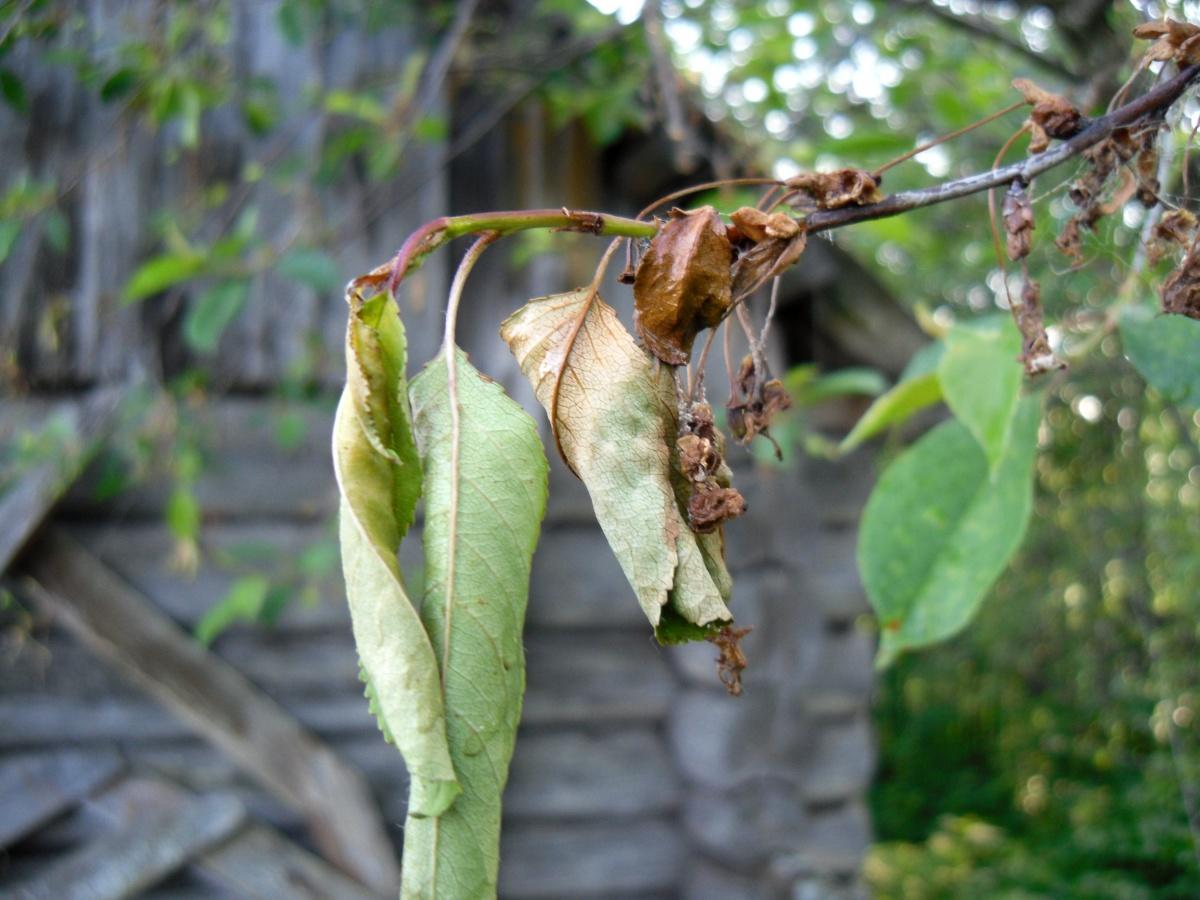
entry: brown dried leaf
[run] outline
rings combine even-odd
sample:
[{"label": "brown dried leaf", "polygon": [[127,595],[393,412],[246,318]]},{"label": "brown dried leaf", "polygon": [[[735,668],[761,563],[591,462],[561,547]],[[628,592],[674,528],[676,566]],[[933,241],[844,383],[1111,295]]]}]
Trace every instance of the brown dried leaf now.
[{"label": "brown dried leaf", "polygon": [[1021,359],[1028,375],[1037,375],[1066,366],[1052,350],[1044,324],[1040,287],[1034,279],[1028,279],[1023,288],[1018,302],[1014,302],[1012,310],[1016,324],[1023,337],[1023,342]]},{"label": "brown dried leaf", "polygon": [[730,487],[722,487],[711,481],[696,485],[688,503],[688,516],[689,524],[693,531],[703,534],[714,531],[727,520],[741,515],[745,510],[745,500],[737,489]]},{"label": "brown dried leaf", "polygon": [[781,274],[798,260],[806,247],[807,237],[805,232],[801,231],[791,238],[769,238],[757,244],[739,257],[733,269],[732,294],[734,303],[751,294],[768,281]]},{"label": "brown dried leaf", "polygon": [[1067,222],[1062,231],[1055,241],[1056,247],[1071,260],[1074,265],[1078,265],[1084,263],[1084,256],[1082,251],[1080,230],[1081,222],[1079,216],[1074,216]]},{"label": "brown dried leaf", "polygon": [[772,421],[778,414],[791,407],[793,401],[780,380],[769,378],[769,373],[759,370],[752,355],[743,359],[727,408],[729,428],[734,437],[742,444],[747,444],[757,435],[766,433]]},{"label": "brown dried leaf", "polygon": [[1147,59],[1154,61],[1164,61],[1173,59],[1181,65],[1200,63],[1200,26],[1168,18],[1145,23],[1134,28],[1133,33],[1135,37],[1155,41],[1146,52]]},{"label": "brown dried leaf", "polygon": [[1005,196],[1002,212],[1006,236],[1006,247],[1009,258],[1014,261],[1023,258],[1029,254],[1031,249],[1032,233],[1035,227],[1034,215],[1028,195],[1023,185],[1013,182]]},{"label": "brown dried leaf", "polygon": [[752,629],[748,628],[736,629],[728,624],[716,634],[706,638],[720,651],[716,661],[719,678],[731,696],[738,696],[742,693],[741,674],[747,666],[747,661],[739,643]]},{"label": "brown dried leaf", "polygon": [[767,213],[753,207],[742,207],[730,215],[731,220],[743,236],[756,243],[772,238],[788,239],[796,236],[801,230],[800,225],[795,219],[783,213]]},{"label": "brown dried leaf", "polygon": [[1200,319],[1200,243],[1194,243],[1179,266],[1165,279],[1160,292],[1163,312],[1187,316],[1191,318]]},{"label": "brown dried leaf", "polygon": [[847,168],[831,172],[811,172],[801,173],[787,180],[786,189],[797,196],[790,202],[799,209],[835,209],[853,205],[860,206],[879,202],[884,198],[879,189],[879,183],[871,173],[860,169]]},{"label": "brown dried leaf", "polygon": [[1013,86],[1033,108],[1028,121],[1031,131],[1030,152],[1039,153],[1048,148],[1050,139],[1067,139],[1078,133],[1082,128],[1085,120],[1077,108],[1063,97],[1045,90],[1028,79],[1018,78],[1012,82]]},{"label": "brown dried leaf", "polygon": [[718,324],[730,306],[733,252],[720,217],[711,206],[688,212],[672,210],[672,217],[660,230],[638,267],[634,285],[635,309],[635,328],[639,337],[654,356],[671,365],[682,365],[688,363],[694,338],[700,331]]},{"label": "brown dried leaf", "polygon": [[1147,246],[1149,261],[1155,263],[1162,259],[1172,249],[1189,246],[1196,237],[1197,219],[1191,212],[1185,209],[1167,211],[1155,226]]}]

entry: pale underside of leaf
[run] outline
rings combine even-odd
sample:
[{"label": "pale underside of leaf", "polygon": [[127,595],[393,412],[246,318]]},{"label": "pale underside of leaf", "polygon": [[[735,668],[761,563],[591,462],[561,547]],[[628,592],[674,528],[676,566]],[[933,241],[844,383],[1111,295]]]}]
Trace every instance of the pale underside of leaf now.
[{"label": "pale underside of leaf", "polygon": [[478,373],[458,350],[450,368],[444,352],[413,380],[410,392],[414,410],[414,423],[424,471],[425,519],[423,534],[426,563],[422,617],[437,654],[443,681],[451,755],[464,792],[440,818],[410,819],[406,825],[403,897],[495,897],[502,796],[515,741],[524,690],[523,627],[532,557],[546,503],[548,469],[535,423],[501,388]]},{"label": "pale underside of leaf", "polygon": [[553,421],[563,455],[589,491],[598,520],[648,620],[657,627],[668,600],[686,621],[699,625],[732,619],[725,602],[728,582],[717,536],[701,543],[687,525],[671,484],[672,449],[676,436],[676,400],[671,370],[653,362],[636,344],[607,303],[583,289],[531,301],[502,324],[501,333]]},{"label": "pale underside of leaf", "polygon": [[418,815],[437,815],[449,805],[460,790],[451,760],[436,657],[420,617],[405,590],[396,554],[420,493],[421,468],[410,430],[404,369],[404,338],[393,300],[387,297],[366,321],[357,314],[363,306],[352,296],[347,345],[347,386],[338,405],[333,437],[334,466],[341,495],[339,526],[343,570],[355,641],[382,729],[392,735],[411,775],[409,810]]},{"label": "pale underside of leaf", "polygon": [[903,453],[884,473],[868,501],[860,531],[858,557],[865,588],[881,624],[880,666],[904,650],[940,641],[965,626],[1021,542],[1032,507],[1032,478],[1040,405],[1036,396],[1021,401],[1007,452],[991,473],[985,455],[971,434],[957,421],[944,422]]},{"label": "pale underside of leaf", "polygon": [[1020,363],[1021,337],[1010,316],[998,316],[955,325],[945,337],[946,350],[937,364],[938,379],[947,404],[983,448],[990,466],[994,469],[1005,455],[1020,395],[1023,373]]}]

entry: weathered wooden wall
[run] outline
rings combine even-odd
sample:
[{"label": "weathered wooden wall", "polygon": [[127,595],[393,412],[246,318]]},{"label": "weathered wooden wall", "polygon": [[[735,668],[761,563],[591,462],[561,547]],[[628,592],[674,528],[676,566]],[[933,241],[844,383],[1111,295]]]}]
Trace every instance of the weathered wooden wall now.
[{"label": "weathered wooden wall", "polygon": [[[834,465],[802,460],[791,470],[754,470],[742,453],[739,477],[751,510],[727,532],[738,619],[756,627],[745,644],[751,663],[743,698],[727,698],[716,680],[710,646],[658,649],[598,528],[582,487],[554,463],[550,508],[535,563],[527,635],[529,690],[505,811],[502,893],[505,897],[846,897],[856,894],[856,869],[871,835],[863,797],[871,774],[871,639],[854,625],[865,608],[853,561],[855,519],[871,481],[869,458]],[[182,291],[135,308],[120,308],[119,290],[150,245],[144,223],[154,211],[185,198],[187,185],[218,163],[226,171],[270,151],[231,118],[206,120],[199,172],[163,164],[163,144],[35,59],[25,59],[36,114],[26,123],[0,110],[0,159],[11,172],[23,162],[64,181],[74,243],[70,261],[57,260],[36,232],[24,236],[0,271],[0,343],[14,350],[28,381],[47,389],[124,380],[187,364],[177,333]],[[306,438],[288,450],[275,439],[273,400],[247,395],[277,383],[315,335],[321,345],[318,379],[333,387],[341,378],[342,299],[319,297],[267,273],[256,281],[247,313],[228,333],[210,370],[224,391],[198,410],[207,463],[196,487],[204,516],[202,566],[189,578],[170,569],[172,539],[162,520],[168,485],[150,480],[108,502],[94,499],[94,477],[77,485],[57,513],[57,522],[177,621],[189,629],[227,590],[233,578],[222,553],[262,547],[283,558],[330,534],[335,495],[327,448],[333,397],[327,392],[305,408]],[[338,223],[338,259],[348,276],[386,259],[412,227],[439,214],[506,205],[586,206],[612,191],[579,173],[599,170],[598,156],[576,129],[551,134],[537,105],[526,105],[450,168],[437,166],[443,146],[420,144],[393,186],[338,183],[305,208],[256,188],[267,234]],[[58,629],[39,627],[0,674],[0,755],[72,745],[101,755],[114,749],[200,788],[235,784],[254,812],[297,836],[301,823],[145,695],[138,694]],[[294,603],[274,628],[236,627],[218,639],[214,649],[367,774],[399,842],[406,780],[398,756],[379,737],[363,703],[345,607],[335,584],[312,607]],[[516,267],[502,250],[485,256],[464,304],[459,334],[477,364],[528,404],[530,393],[494,331],[502,316],[526,299],[583,281],[580,253],[594,258],[600,243],[567,236],[568,252]],[[294,49],[269,28],[274,4],[237,0],[237,69],[303,84],[353,85],[373,66],[379,47],[394,55],[412,35],[339,33],[322,45]],[[866,303],[872,290],[847,285],[836,255],[819,244],[790,286],[814,306],[803,318],[812,334],[837,333],[835,295]],[[438,339],[449,254],[442,254],[411,280],[402,299],[415,359],[428,358]],[[94,42],[116,41],[142,3],[88,0]],[[77,841],[83,825],[71,818],[19,849],[28,863]],[[315,154],[324,123],[295,107],[288,112],[303,152]],[[628,295],[611,289],[615,306],[628,310]]]}]

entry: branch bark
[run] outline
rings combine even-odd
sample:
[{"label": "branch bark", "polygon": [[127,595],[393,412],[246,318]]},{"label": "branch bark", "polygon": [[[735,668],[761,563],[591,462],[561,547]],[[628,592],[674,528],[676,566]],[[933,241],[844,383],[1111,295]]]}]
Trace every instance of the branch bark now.
[{"label": "branch bark", "polygon": [[1132,124],[1145,116],[1161,111],[1173,104],[1200,75],[1200,65],[1193,65],[1140,97],[1095,120],[1078,134],[1047,151],[1010,165],[952,180],[924,189],[893,194],[875,204],[814,212],[804,219],[808,233],[826,231],[860,222],[888,217],[978,193],[1019,180],[1027,183],[1037,176],[1075,157],[1109,137],[1116,129]]}]

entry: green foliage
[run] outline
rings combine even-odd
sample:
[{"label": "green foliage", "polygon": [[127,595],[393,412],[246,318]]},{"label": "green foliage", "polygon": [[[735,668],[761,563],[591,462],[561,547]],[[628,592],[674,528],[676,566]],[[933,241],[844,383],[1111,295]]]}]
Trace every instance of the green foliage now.
[{"label": "green foliage", "polygon": [[211,353],[215,351],[222,334],[244,307],[249,289],[249,282],[242,280],[220,281],[199,295],[189,308],[183,324],[183,335],[189,347],[200,353]]},{"label": "green foliage", "polygon": [[1200,407],[1200,321],[1176,315],[1159,315],[1141,306],[1125,308],[1120,317],[1120,332],[1125,353],[1143,378],[1169,401],[1193,409]]},{"label": "green foliage", "polygon": [[904,650],[939,641],[957,632],[971,619],[989,588],[1018,547],[1028,522],[1033,460],[1036,448],[1040,406],[1034,397],[1024,400],[1006,453],[990,473],[987,458],[964,425],[956,421],[945,423],[926,435],[885,469],[867,505],[860,529],[858,558],[865,588],[880,621],[881,639],[878,661],[882,667]]},{"label": "green foliage", "polygon": [[918,412],[940,402],[943,398],[941,383],[937,373],[932,371],[902,379],[874,402],[860,418],[839,445],[839,452],[847,453],[888,428],[902,423]]},{"label": "green foliage", "polygon": [[1111,358],[1081,368],[1051,393],[1038,469],[1037,510],[1025,548],[1001,579],[975,625],[935,653],[906,655],[882,675],[876,717],[881,757],[871,805],[879,841],[864,870],[875,896],[883,898],[1014,897],[1181,898],[1200,894],[1188,806],[1200,776],[1200,747],[1195,734],[1200,655],[1196,632],[1200,578],[1195,548],[1200,540],[1200,494],[1194,482],[1200,426],[1145,396],[1138,379],[1111,374]]}]

